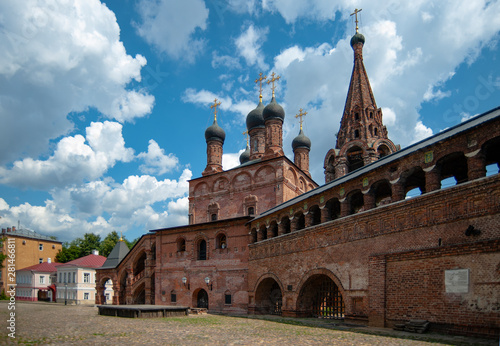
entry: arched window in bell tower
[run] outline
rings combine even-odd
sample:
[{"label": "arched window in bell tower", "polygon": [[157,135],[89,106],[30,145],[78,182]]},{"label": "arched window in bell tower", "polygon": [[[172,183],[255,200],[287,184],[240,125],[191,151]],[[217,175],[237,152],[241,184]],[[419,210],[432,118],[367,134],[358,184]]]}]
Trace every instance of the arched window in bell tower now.
[{"label": "arched window in bell tower", "polygon": [[347,154],[348,164],[348,171],[351,172],[357,169],[363,167],[364,163],[362,155],[363,155],[363,150],[356,146],[348,150]]}]

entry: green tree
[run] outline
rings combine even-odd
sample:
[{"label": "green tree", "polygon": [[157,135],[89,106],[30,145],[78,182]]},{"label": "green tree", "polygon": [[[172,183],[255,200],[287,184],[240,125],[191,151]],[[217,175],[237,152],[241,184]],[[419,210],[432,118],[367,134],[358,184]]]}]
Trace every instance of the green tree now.
[{"label": "green tree", "polygon": [[116,231],[112,231],[114,232],[109,233],[100,244],[100,248],[99,249],[100,255],[107,257],[108,257],[114,247],[119,240],[120,237]]},{"label": "green tree", "polygon": [[80,239],[80,241],[78,245],[81,251],[80,256],[81,257],[86,256],[92,253],[92,250],[99,250],[100,248],[101,239],[99,235],[96,235],[92,233],[85,233],[83,239]]},{"label": "green tree", "polygon": [[69,243],[67,242],[63,243],[63,247],[62,248],[58,253],[55,258],[56,262],[63,263],[65,263],[78,258],[80,257],[81,251],[80,247],[76,244],[82,240],[78,238]]},{"label": "green tree", "polygon": [[4,262],[7,257],[1,250],[3,249],[3,241],[6,239],[4,238],[0,238],[0,268],[1,270],[4,266]]},{"label": "green tree", "polygon": [[128,248],[130,249],[137,243],[140,238],[139,236],[138,238],[137,238],[132,241],[128,241],[128,240],[124,238],[124,240]]}]

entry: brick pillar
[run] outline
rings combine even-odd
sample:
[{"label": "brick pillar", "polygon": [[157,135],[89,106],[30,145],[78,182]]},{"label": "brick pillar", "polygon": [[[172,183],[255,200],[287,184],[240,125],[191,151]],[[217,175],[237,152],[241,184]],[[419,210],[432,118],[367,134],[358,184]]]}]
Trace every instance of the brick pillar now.
[{"label": "brick pillar", "polygon": [[264,240],[263,237],[263,233],[260,228],[259,230],[258,228],[257,233],[257,240],[258,242]]},{"label": "brick pillar", "polygon": [[347,174],[348,172],[348,170],[347,159],[343,157],[338,157],[337,160],[337,162],[335,166],[335,178],[338,178],[343,176]]},{"label": "brick pillar", "polygon": [[119,285],[114,283],[114,280],[113,282],[113,293],[112,304],[115,305],[119,305],[119,295],[120,289]]},{"label": "brick pillar", "polygon": [[328,208],[326,206],[322,209],[320,209],[321,211],[321,223],[323,223],[329,221],[330,221],[330,217]]},{"label": "brick pillar", "polygon": [[348,199],[347,198],[343,200],[345,201],[340,202],[340,216],[343,217],[348,216],[350,213],[350,207]]},{"label": "brick pillar", "polygon": [[367,210],[375,208],[375,194],[370,191],[366,192],[368,193],[363,194],[364,210]]},{"label": "brick pillar", "polygon": [[481,178],[486,176],[486,164],[484,156],[482,152],[478,152],[473,156],[468,157],[466,153],[468,169],[468,180],[472,180]]},{"label": "brick pillar", "polygon": [[368,290],[369,302],[368,317],[369,325],[375,327],[385,327],[385,316],[386,288],[385,290],[386,282],[386,261],[384,255],[370,257],[369,262],[369,272],[368,276],[369,280]]},{"label": "brick pillar", "polygon": [[290,229],[291,233],[296,231],[297,229],[297,224],[298,218],[296,217],[294,217],[293,220],[290,220]]},{"label": "brick pillar", "polygon": [[391,185],[392,193],[392,194],[391,198],[393,202],[399,201],[404,199],[405,198],[405,194],[404,187],[402,183],[398,181],[398,182],[395,183]]},{"label": "brick pillar", "polygon": [[439,190],[441,188],[440,173],[438,168],[434,167],[433,169],[427,172],[426,171],[425,178],[426,183],[425,188],[425,190],[427,193],[435,190]]}]

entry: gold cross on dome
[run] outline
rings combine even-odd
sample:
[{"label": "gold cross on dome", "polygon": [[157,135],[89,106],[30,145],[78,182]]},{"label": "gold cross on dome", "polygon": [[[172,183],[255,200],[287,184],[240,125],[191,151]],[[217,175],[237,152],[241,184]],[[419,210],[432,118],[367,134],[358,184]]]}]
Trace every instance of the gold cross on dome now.
[{"label": "gold cross on dome", "polygon": [[260,83],[259,88],[259,99],[261,102],[262,98],[262,82],[267,79],[267,76],[263,76],[263,72],[259,73],[259,78],[255,80],[255,83]]},{"label": "gold cross on dome", "polygon": [[248,147],[248,131],[245,131],[241,134],[245,135],[246,139],[246,143]]},{"label": "gold cross on dome", "polygon": [[355,15],[356,31],[357,34],[358,32],[358,18],[357,14],[363,10],[361,9],[355,9],[353,13],[349,16]]},{"label": "gold cross on dome", "polygon": [[216,102],[219,100],[216,98],[215,97],[214,104],[210,106],[211,109],[214,108],[214,121],[216,121],[217,115],[217,106],[220,106],[221,104],[221,102]]},{"label": "gold cross on dome", "polygon": [[275,81],[278,81],[281,77],[279,75],[275,76],[277,75],[273,72],[271,75],[272,78],[271,79],[267,81],[267,85],[268,84],[272,83],[272,88],[271,86],[272,93],[272,97],[276,96],[275,95]]},{"label": "gold cross on dome", "polygon": [[307,112],[303,112],[303,110],[301,107],[299,110],[299,114],[295,115],[295,118],[300,118],[299,122],[300,124],[300,130],[302,130],[303,117],[308,114]]}]

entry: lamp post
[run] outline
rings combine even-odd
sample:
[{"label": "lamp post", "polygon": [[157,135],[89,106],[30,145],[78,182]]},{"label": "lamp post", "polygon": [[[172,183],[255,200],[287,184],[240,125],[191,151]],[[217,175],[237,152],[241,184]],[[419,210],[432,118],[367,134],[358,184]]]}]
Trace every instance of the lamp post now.
[{"label": "lamp post", "polygon": [[189,283],[186,282],[188,281],[186,277],[183,277],[182,280],[183,285],[186,286],[187,283],[187,289],[190,290],[190,286]]},{"label": "lamp post", "polygon": [[65,289],[65,305],[67,305],[67,283],[66,282],[64,283]]}]

